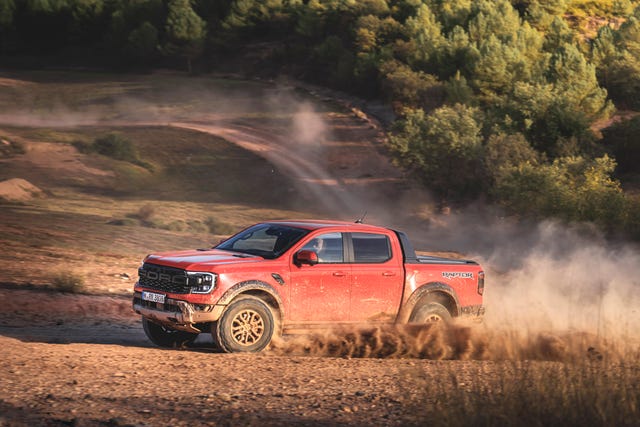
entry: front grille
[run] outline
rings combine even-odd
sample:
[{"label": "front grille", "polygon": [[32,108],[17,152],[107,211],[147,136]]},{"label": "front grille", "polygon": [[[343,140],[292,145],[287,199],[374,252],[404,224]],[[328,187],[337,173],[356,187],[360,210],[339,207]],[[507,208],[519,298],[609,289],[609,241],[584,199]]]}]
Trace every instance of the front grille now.
[{"label": "front grille", "polygon": [[181,269],[146,263],[139,269],[139,284],[143,287],[170,293],[185,294],[190,293],[190,288],[186,271]]}]

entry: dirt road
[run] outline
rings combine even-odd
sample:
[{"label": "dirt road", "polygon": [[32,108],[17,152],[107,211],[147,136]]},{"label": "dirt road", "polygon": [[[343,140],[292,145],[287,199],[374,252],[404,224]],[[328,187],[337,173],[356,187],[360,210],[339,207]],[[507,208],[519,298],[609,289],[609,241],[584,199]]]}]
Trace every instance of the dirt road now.
[{"label": "dirt road", "polygon": [[[8,304],[0,310],[0,344],[3,356],[0,365],[0,425],[95,426],[151,425],[405,425],[419,422],[424,414],[412,410],[414,404],[423,403],[426,380],[450,382],[448,363],[414,359],[389,359],[312,356],[285,350],[286,345],[262,354],[221,354],[206,336],[199,339],[193,349],[167,350],[153,347],[145,337],[138,319],[131,310],[129,297],[74,295],[22,289],[1,289],[0,296]],[[479,370],[489,372],[496,367],[492,363],[467,361],[456,363],[456,380],[461,387],[474,381]]]},{"label": "dirt road", "polygon": [[[287,338],[260,354],[221,354],[205,335],[189,349],[160,349],[149,344],[126,296],[73,295],[37,290],[1,288],[0,339],[0,426],[307,426],[370,426],[560,425],[635,425],[640,387],[638,366],[607,362],[595,351],[575,354],[580,359],[571,363],[547,361],[540,355],[553,359],[558,353],[537,353],[538,361],[490,360],[497,355],[476,345],[465,327],[424,335],[420,357],[402,352],[371,351],[376,341],[406,349],[407,341],[386,334],[332,335]],[[549,347],[538,343],[539,351]]]}]

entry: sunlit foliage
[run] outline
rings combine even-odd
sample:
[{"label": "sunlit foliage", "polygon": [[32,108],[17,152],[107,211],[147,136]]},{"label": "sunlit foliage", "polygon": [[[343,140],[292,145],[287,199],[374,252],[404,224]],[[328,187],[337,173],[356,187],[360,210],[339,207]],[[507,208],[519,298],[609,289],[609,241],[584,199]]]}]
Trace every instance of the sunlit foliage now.
[{"label": "sunlit foliage", "polygon": [[[448,201],[466,201],[488,195],[515,213],[594,221],[609,226],[628,217],[640,216],[612,177],[617,159],[620,173],[629,169],[626,156],[633,152],[616,133],[599,132],[598,127],[609,120],[616,109],[640,109],[640,1],[625,0],[464,0],[453,2],[438,0],[43,0],[0,0],[0,55],[4,60],[48,65],[53,56],[109,67],[135,67],[172,66],[190,71],[215,70],[227,61],[245,56],[245,72],[274,77],[283,72],[311,82],[327,85],[369,99],[382,99],[392,107],[396,120],[392,129],[391,148],[398,161],[419,176],[426,186]],[[601,134],[613,142],[602,145]]]}]

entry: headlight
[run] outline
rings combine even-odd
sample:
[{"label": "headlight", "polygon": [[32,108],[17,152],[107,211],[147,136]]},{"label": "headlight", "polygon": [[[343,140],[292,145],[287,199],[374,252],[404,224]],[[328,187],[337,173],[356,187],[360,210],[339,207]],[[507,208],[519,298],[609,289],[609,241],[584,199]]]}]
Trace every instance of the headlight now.
[{"label": "headlight", "polygon": [[214,288],[216,283],[217,275],[213,273],[195,272],[187,272],[188,278],[188,284],[190,288],[191,293],[195,293],[202,294],[210,293]]}]

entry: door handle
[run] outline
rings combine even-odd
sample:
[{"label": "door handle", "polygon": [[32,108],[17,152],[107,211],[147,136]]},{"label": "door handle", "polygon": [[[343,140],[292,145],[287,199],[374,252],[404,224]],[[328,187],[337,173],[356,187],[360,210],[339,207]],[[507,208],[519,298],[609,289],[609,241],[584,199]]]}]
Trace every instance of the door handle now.
[{"label": "door handle", "polygon": [[387,271],[388,272],[383,272],[382,275],[386,277],[391,277],[396,275],[396,273],[395,272]]},{"label": "door handle", "polygon": [[342,277],[346,276],[346,273],[339,271],[335,272],[333,272],[333,276],[340,277]]}]

